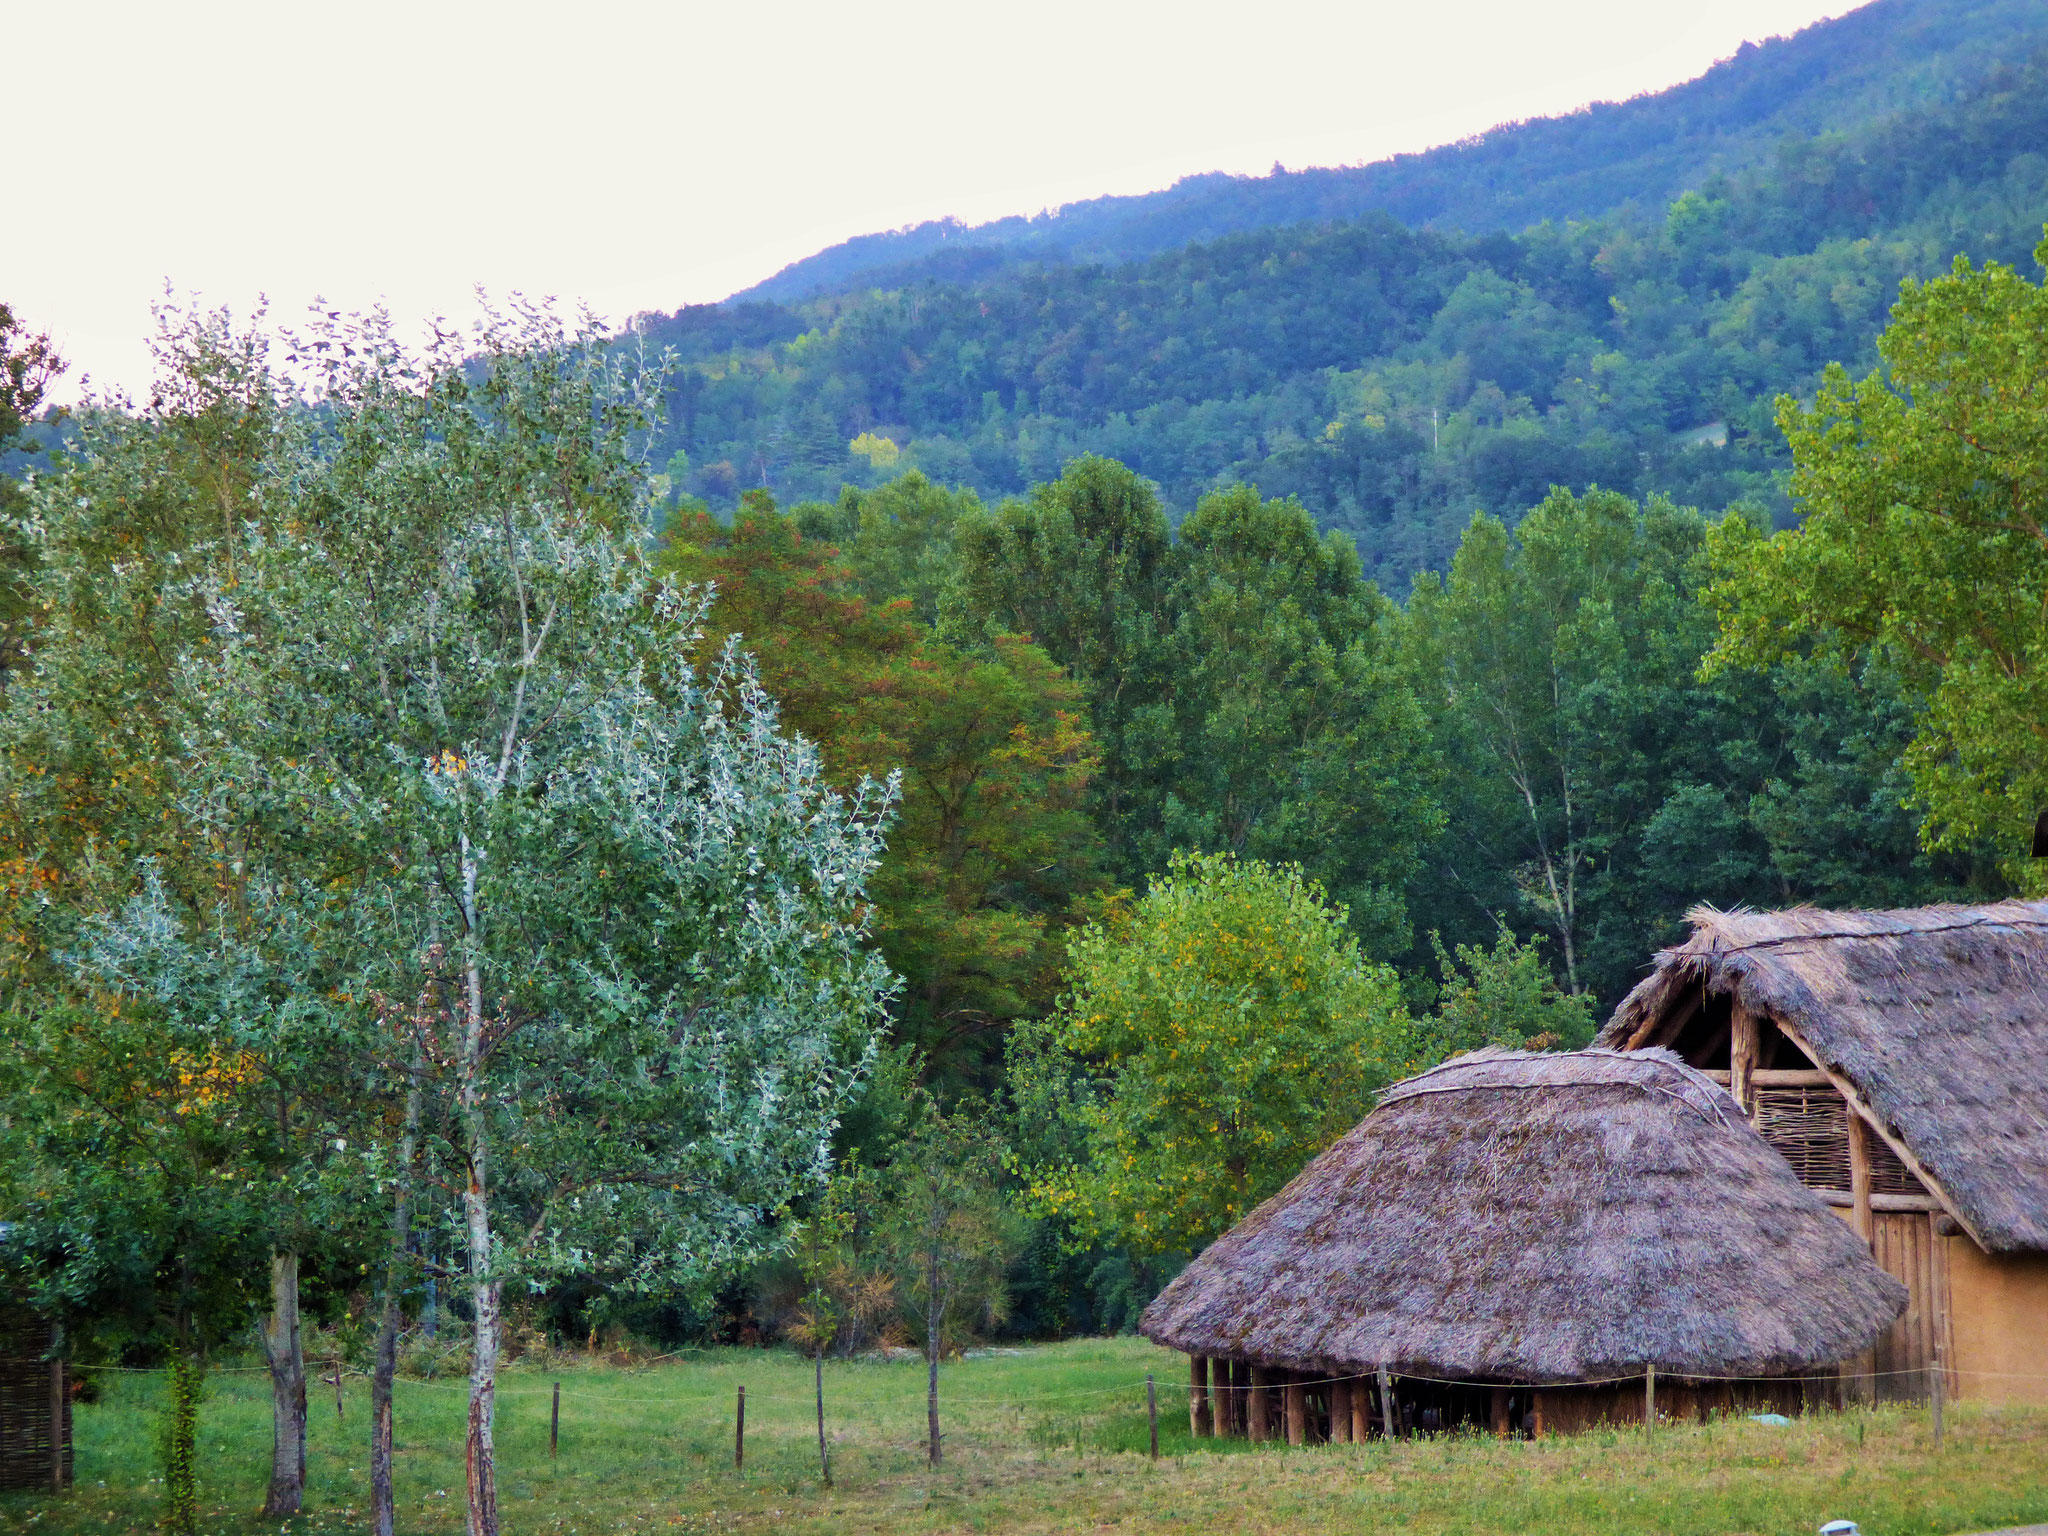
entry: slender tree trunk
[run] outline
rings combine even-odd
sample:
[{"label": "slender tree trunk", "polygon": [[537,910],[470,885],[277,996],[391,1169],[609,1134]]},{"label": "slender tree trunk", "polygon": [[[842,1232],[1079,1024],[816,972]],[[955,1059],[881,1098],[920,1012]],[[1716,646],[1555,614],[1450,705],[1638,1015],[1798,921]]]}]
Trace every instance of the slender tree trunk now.
[{"label": "slender tree trunk", "polygon": [[475,952],[476,933],[475,910],[476,864],[464,838],[465,915],[469,922],[471,950],[466,970],[466,992],[459,1095],[468,1171],[463,1200],[468,1237],[470,1285],[474,1316],[466,1463],[468,1499],[468,1536],[498,1536],[495,1484],[493,1427],[496,1371],[498,1361],[500,1281],[493,1275],[492,1232],[488,1194],[488,1123],[483,1084],[486,1052],[480,969]]},{"label": "slender tree trunk", "polygon": [[929,1448],[929,1464],[936,1468],[942,1460],[942,1449],[939,1414],[938,1380],[943,1314],[943,1297],[939,1288],[939,1266],[935,1260],[928,1264],[928,1321],[927,1340],[928,1382],[927,1405]]},{"label": "slender tree trunk", "polygon": [[466,1462],[469,1507],[468,1536],[498,1536],[495,1483],[493,1425],[495,1385],[498,1351],[500,1283],[493,1278],[475,1283],[472,1292],[475,1313]]},{"label": "slender tree trunk", "polygon": [[298,1515],[304,1499],[306,1457],[307,1389],[299,1304],[299,1256],[294,1252],[276,1251],[271,1260],[272,1307],[262,1329],[273,1394],[273,1461],[264,1511],[265,1517],[284,1518]]},{"label": "slender tree trunk", "polygon": [[371,1382],[371,1439],[370,1462],[373,1536],[393,1536],[395,1524],[393,1481],[393,1406],[397,1345],[402,1322],[402,1299],[410,1238],[410,1204],[421,1104],[423,1062],[416,1056],[410,1072],[400,1147],[398,1181],[394,1196],[391,1243],[387,1263],[384,1303]]}]

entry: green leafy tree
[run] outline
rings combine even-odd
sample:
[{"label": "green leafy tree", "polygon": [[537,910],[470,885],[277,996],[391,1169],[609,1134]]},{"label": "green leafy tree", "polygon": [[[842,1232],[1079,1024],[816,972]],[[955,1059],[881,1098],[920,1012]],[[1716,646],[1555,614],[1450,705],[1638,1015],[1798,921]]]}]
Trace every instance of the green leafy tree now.
[{"label": "green leafy tree", "polygon": [[884,1202],[878,1224],[879,1241],[893,1259],[906,1296],[915,1302],[927,1365],[928,1462],[936,1468],[942,1460],[939,1385],[939,1364],[963,1333],[1001,1322],[1006,1310],[1004,1271],[1020,1245],[1017,1223],[1004,1187],[1006,1149],[992,1116],[982,1107],[967,1102],[949,1114],[926,1095],[918,1103],[910,1132],[895,1149],[884,1178]]},{"label": "green leafy tree", "polygon": [[1432,1055],[1451,1055],[1492,1045],[1520,1049],[1578,1049],[1592,1042],[1596,1024],[1590,999],[1560,989],[1536,942],[1522,942],[1503,924],[1492,947],[1460,944],[1448,952],[1437,934],[1430,935],[1441,978],[1435,1012],[1425,1027]]},{"label": "green leafy tree", "polygon": [[719,594],[700,648],[712,652],[735,636],[756,659],[762,682],[791,728],[818,743],[827,772],[839,785],[900,772],[903,796],[886,855],[870,886],[876,943],[904,983],[895,1008],[897,1036],[918,1049],[935,1080],[989,1090],[1000,1061],[1002,1035],[1013,1020],[1045,1011],[1054,993],[1065,932],[1094,908],[1103,885],[1100,840],[1085,811],[1096,759],[1079,691],[1034,644],[1003,634],[973,650],[946,644],[915,620],[904,600],[871,601],[830,545],[802,534],[802,516],[782,516],[765,493],[752,493],[728,529],[701,515],[679,521],[663,564],[689,580],[713,582]]},{"label": "green leafy tree", "polygon": [[957,581],[956,533],[961,522],[982,515],[982,503],[971,490],[940,485],[915,469],[870,490],[844,486],[835,506],[806,502],[790,513],[806,536],[837,546],[854,589],[875,606],[906,599],[912,616],[926,627],[936,627]]},{"label": "green leafy tree", "polygon": [[453,1182],[473,1338],[468,1448],[470,1529],[497,1530],[492,1421],[504,1285],[573,1272],[626,1288],[706,1289],[778,1242],[772,1217],[822,1175],[834,1119],[869,1061],[889,977],[862,945],[864,894],[891,793],[870,784],[852,804],[822,786],[812,751],[786,738],[748,669],[729,653],[700,673],[688,664],[706,601],[652,573],[639,536],[643,477],[625,448],[657,384],[595,331],[522,306],[420,356],[399,347],[382,318],[323,321],[295,349],[318,366],[316,409],[290,413],[258,481],[280,515],[245,527],[233,571],[202,571],[192,595],[207,619],[171,669],[192,728],[178,765],[190,818],[211,839],[251,827],[232,892],[188,891],[151,880],[108,924],[109,982],[185,1019],[240,1017],[227,978],[278,999],[245,1027],[331,1034],[385,1103],[370,1123],[432,1130],[421,1158]]},{"label": "green leafy tree", "polygon": [[[65,366],[47,335],[30,332],[7,303],[0,303],[0,457],[17,446],[23,427],[42,408],[53,380]],[[21,493],[12,480],[0,473],[0,676],[16,667],[22,658],[34,609],[27,592],[32,554],[31,539],[14,525],[20,513]]]},{"label": "green leafy tree", "polygon": [[[0,714],[0,793],[7,858],[8,1001],[13,1049],[30,1076],[14,1084],[22,1147],[72,1161],[60,1148],[98,1117],[109,1117],[107,1155],[147,1158],[140,1182],[163,1184],[171,1167],[208,1167],[200,1188],[232,1183],[237,1195],[170,1227],[166,1240],[224,1256],[219,1222],[233,1213],[247,1242],[268,1231],[272,1247],[268,1323],[276,1418],[269,1512],[295,1514],[304,1486],[304,1369],[298,1327],[300,1257],[324,1248],[332,1259],[349,1224],[331,1208],[312,1214],[333,1119],[268,1028],[291,989],[254,986],[246,966],[222,974],[218,1007],[196,1009],[147,987],[132,991],[95,919],[126,905],[141,867],[151,889],[176,902],[216,906],[228,927],[246,927],[256,906],[243,874],[262,827],[210,818],[185,796],[187,749],[197,723],[178,663],[213,625],[203,595],[210,582],[232,583],[244,545],[265,516],[258,482],[282,420],[260,343],[217,316],[164,312],[158,315],[158,381],[143,412],[95,401],[79,413],[77,439],[60,472],[44,476],[30,497],[22,593],[36,618],[32,666],[19,673]],[[131,1065],[143,1052],[179,1064],[205,1084],[209,1116],[234,1110],[246,1134],[192,1147],[189,1136],[201,1123],[184,1093],[141,1093]],[[166,1298],[167,1331],[186,1354],[233,1329],[228,1318],[194,1315],[194,1302]],[[233,1293],[240,1322],[251,1291],[194,1277],[191,1253],[159,1266],[199,1299]],[[89,1199],[75,1209],[85,1223],[122,1209]],[[32,1156],[18,1175],[30,1187],[49,1182]],[[192,1180],[181,1174],[163,1198],[175,1205]],[[68,1240],[43,1255],[64,1266]]]},{"label": "green leafy tree", "polygon": [[[1764,664],[1805,647],[1844,661],[1872,652],[1900,669],[1928,701],[1905,759],[1930,846],[1951,850],[1994,839],[2013,878],[2040,884],[2030,840],[2048,805],[2048,412],[2036,390],[2048,325],[2048,289],[1995,262],[1977,270],[1961,257],[1947,276],[1906,286],[1878,345],[1886,368],[1856,384],[1842,367],[1830,367],[1812,409],[1782,397],[1778,413],[1796,462],[1792,488],[1806,514],[1798,527],[1767,538],[1745,523],[1724,523],[1713,548],[1718,576],[1711,595],[1724,624],[1709,666]],[[2048,240],[2035,257],[2048,263]]]},{"label": "green leafy tree", "polygon": [[1170,527],[1155,488],[1120,463],[1090,455],[1069,463],[1057,481],[1034,487],[1028,498],[962,522],[956,535],[966,610],[996,631],[1025,635],[1080,684],[1103,765],[1095,787],[1096,816],[1120,873],[1131,879],[1143,873],[1145,855],[1132,836],[1131,822],[1148,808],[1157,815],[1156,774],[1175,746],[1172,710],[1160,693],[1160,647],[1167,628],[1165,593],[1171,547]]},{"label": "green leafy tree", "polygon": [[1392,659],[1395,610],[1362,576],[1355,546],[1342,534],[1319,535],[1309,514],[1294,500],[1264,500],[1250,487],[1206,495],[1179,530],[1168,608],[1173,620],[1162,669],[1176,715],[1178,735],[1154,829],[1136,839],[1156,869],[1174,846],[1224,850],[1264,861],[1298,863],[1347,908],[1369,951],[1397,955],[1410,941],[1402,889],[1442,820],[1435,793],[1439,764],[1423,711]]},{"label": "green leafy tree", "polygon": [[1084,930],[1071,944],[1070,988],[1057,1015],[1022,1035],[1013,1061],[1024,1114],[1056,1116],[1073,1126],[1083,1153],[1030,1169],[1037,1206],[1083,1235],[1112,1237],[1140,1253],[1193,1252],[1231,1225],[1367,1112],[1377,1091],[1416,1065],[1419,1042],[1392,969],[1363,958],[1343,911],[1294,866],[1273,867],[1227,854],[1179,855],[1129,911]]},{"label": "green leafy tree", "polygon": [[1604,991],[1610,967],[1636,965],[1647,936],[1629,911],[1637,893],[1613,880],[1616,871],[1638,868],[1642,833],[1679,780],[1712,781],[1721,771],[1715,755],[1738,728],[1693,688],[1692,670],[1706,640],[1690,574],[1704,530],[1698,517],[1656,502],[1644,510],[1617,494],[1554,492],[1512,532],[1491,517],[1473,520],[1446,579],[1419,578],[1406,616],[1410,659],[1439,728],[1461,795],[1442,856],[1470,882],[1474,865],[1489,866],[1512,882],[1510,895],[1556,942],[1570,992]]}]

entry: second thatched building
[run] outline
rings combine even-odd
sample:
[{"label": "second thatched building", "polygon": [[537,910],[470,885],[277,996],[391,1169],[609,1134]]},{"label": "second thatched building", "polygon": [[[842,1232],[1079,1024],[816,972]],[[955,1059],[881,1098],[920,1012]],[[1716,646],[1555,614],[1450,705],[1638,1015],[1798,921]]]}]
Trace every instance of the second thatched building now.
[{"label": "second thatched building", "polygon": [[1815,1395],[1832,1396],[1837,1366],[1870,1346],[1905,1308],[1906,1291],[1756,1133],[1725,1090],[1666,1051],[1477,1052],[1393,1087],[1368,1117],[1196,1259],[1145,1311],[1141,1332],[1192,1357],[1190,1411],[1194,1431],[1307,1441],[1472,1426],[1521,1435],[1745,1404],[1795,1410]]}]

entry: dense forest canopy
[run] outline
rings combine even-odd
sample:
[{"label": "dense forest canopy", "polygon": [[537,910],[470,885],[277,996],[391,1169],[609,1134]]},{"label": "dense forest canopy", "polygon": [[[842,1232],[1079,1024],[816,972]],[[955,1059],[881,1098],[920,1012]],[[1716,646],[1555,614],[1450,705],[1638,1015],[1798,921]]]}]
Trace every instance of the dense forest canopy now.
[{"label": "dense forest canopy", "polygon": [[884,481],[908,466],[991,497],[1020,492],[1084,451],[1113,456],[1158,484],[1176,518],[1210,490],[1240,482],[1299,497],[1321,526],[1350,533],[1379,584],[1398,593],[1416,570],[1443,567],[1474,510],[1514,517],[1557,483],[1721,508],[1742,500],[1786,518],[1785,451],[1770,406],[1777,393],[1810,394],[1829,360],[1863,370],[1901,279],[1938,273],[1956,253],[2025,265],[2048,204],[2048,60],[1984,67],[1947,91],[1834,131],[1783,138],[1753,164],[1707,175],[1681,195],[1591,219],[1475,234],[1405,226],[1386,214],[1251,230],[1125,262],[1020,261],[969,282],[920,275],[900,288],[641,316],[636,329],[683,360],[659,453],[678,490],[728,509],[747,488],[799,499]]}]

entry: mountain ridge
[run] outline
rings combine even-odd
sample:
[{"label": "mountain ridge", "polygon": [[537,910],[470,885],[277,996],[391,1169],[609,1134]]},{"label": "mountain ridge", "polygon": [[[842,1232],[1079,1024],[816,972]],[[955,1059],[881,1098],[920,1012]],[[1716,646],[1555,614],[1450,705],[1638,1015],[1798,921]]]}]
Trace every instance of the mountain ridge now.
[{"label": "mountain ridge", "polygon": [[1471,234],[1602,216],[1632,205],[1661,206],[1713,174],[1730,174],[1762,162],[1786,138],[1835,131],[1907,106],[1944,100],[2048,25],[2048,7],[2005,0],[1875,0],[1849,14],[1743,48],[1690,81],[1616,102],[1595,102],[1574,112],[1506,124],[1452,143],[1359,166],[1309,168],[1255,176],[1200,172],[1153,193],[1110,195],[970,226],[948,218],[854,237],[789,265],[724,301],[789,303],[864,288],[899,288],[925,281],[974,283],[1021,262],[1126,261],[1249,230],[1385,213],[1410,226],[1453,228]]}]

